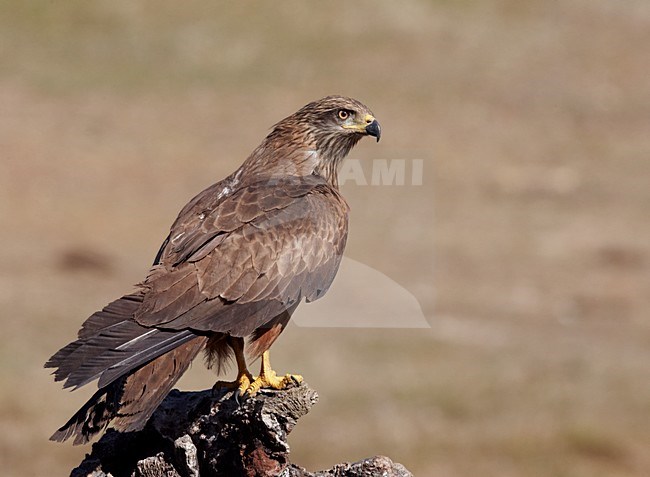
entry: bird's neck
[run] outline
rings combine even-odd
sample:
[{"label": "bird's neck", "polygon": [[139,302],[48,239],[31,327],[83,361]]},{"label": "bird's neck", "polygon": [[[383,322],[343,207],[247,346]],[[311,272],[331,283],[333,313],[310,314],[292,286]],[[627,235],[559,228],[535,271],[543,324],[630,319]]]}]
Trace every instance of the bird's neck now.
[{"label": "bird's neck", "polygon": [[266,177],[307,176],[315,174],[321,176],[329,182],[333,187],[338,189],[338,170],[342,161],[356,142],[349,144],[343,144],[338,147],[326,148],[324,153],[321,145],[315,140],[303,140],[299,142],[290,140],[271,134],[255,149],[242,166],[248,175]]}]

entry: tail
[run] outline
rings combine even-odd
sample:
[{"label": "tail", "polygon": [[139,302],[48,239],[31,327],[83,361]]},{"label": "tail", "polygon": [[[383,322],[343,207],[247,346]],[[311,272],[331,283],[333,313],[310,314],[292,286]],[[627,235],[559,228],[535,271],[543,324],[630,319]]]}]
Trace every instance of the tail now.
[{"label": "tail", "polygon": [[117,379],[93,395],[83,407],[63,426],[51,436],[50,440],[62,442],[73,436],[75,445],[87,443],[92,437],[102,431],[111,423],[115,429],[125,432],[134,431],[142,429],[150,417],[180,377],[187,369],[194,358],[205,345],[207,338],[197,335],[194,339],[159,357],[130,373]]},{"label": "tail", "polygon": [[142,292],[122,297],[90,317],[83,325],[77,340],[58,351],[44,366],[57,369],[53,373],[57,381],[65,380],[64,387],[80,387],[98,378],[98,392],[60,429],[52,436],[52,440],[63,441],[76,434],[75,444],[85,443],[112,422],[115,428],[122,431],[140,430],[174,384],[186,370],[194,358],[205,345],[207,337],[197,335],[188,330],[176,331],[144,327],[133,320],[133,315],[142,302]]}]

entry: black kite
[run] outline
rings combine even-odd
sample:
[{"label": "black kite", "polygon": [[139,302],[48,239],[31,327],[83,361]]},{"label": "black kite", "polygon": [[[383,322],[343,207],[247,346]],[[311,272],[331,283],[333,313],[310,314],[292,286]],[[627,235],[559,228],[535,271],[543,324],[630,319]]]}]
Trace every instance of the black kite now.
[{"label": "black kite", "polygon": [[[51,438],[59,442],[75,435],[75,444],[84,443],[111,423],[118,431],[139,431],[198,353],[204,349],[209,363],[219,368],[234,354],[238,368],[237,380],[230,384],[243,393],[253,394],[263,387],[281,389],[300,376],[277,377],[269,362],[269,348],[282,331],[301,300],[314,301],[326,293],[338,269],[347,238],[348,205],[338,190],[337,167],[364,134],[380,138],[380,127],[369,109],[354,99],[332,96],[311,103],[278,123],[236,172],[197,195],[182,209],[160,249],[148,275],[135,292],[113,302],[87,319],[78,334],[78,339],[58,351],[44,366],[54,368],[55,380],[65,380],[64,387],[78,388],[98,378],[98,392]],[[247,370],[244,352],[252,359],[262,356],[261,374],[255,379]]]}]

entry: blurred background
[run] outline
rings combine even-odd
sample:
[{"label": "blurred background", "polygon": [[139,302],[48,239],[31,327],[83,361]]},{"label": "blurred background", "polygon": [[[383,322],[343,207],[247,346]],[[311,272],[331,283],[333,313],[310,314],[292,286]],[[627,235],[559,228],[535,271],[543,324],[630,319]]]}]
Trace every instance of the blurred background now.
[{"label": "blurred background", "polygon": [[[3,311],[0,356],[0,453],[4,476],[66,475],[90,448],[50,443],[47,439],[93,392],[93,386],[69,394],[41,366],[52,353],[70,341],[85,318],[142,279],[178,210],[197,192],[233,171],[276,122],[311,100],[334,93],[356,97],[371,107],[383,126],[382,142],[363,141],[351,155],[369,168],[373,159],[424,159],[422,185],[373,186],[347,182],[342,189],[352,208],[347,257],[387,277],[419,303],[430,329],[345,327],[339,318],[367,313],[362,307],[326,297],[319,306],[336,307],[339,327],[308,326],[310,306],[302,306],[299,325],[290,326],[274,347],[274,367],[280,372],[301,372],[322,398],[290,437],[295,462],[312,470],[385,453],[420,476],[642,476],[650,467],[650,3],[645,0],[338,1],[251,3],[183,2],[61,1],[0,1],[0,302]],[[179,387],[205,390],[216,379],[198,360]],[[332,294],[363,285],[341,271]],[[394,323],[409,320],[414,308],[397,308]]]}]

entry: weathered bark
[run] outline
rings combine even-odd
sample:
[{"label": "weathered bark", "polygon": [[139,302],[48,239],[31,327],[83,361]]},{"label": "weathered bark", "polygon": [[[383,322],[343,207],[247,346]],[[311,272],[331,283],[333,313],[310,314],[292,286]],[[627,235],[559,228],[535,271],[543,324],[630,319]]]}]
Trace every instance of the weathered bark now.
[{"label": "weathered bark", "polygon": [[121,433],[110,430],[93,446],[92,451],[72,473],[71,477],[205,477],[224,476],[269,477],[273,476],[294,477],[364,477],[369,476],[402,477],[413,476],[402,465],[394,463],[386,457],[377,456],[354,463],[339,463],[331,469],[312,473],[290,462],[287,438],[301,416],[306,415],[319,398],[314,390],[304,384],[279,391],[262,391],[254,397],[237,399],[232,391],[171,392],[154,414],[143,431],[130,433]]}]

